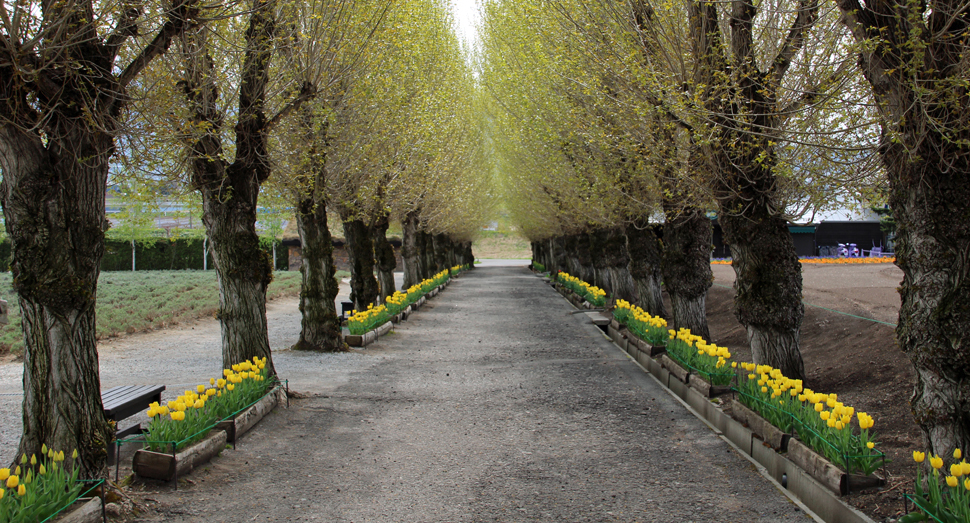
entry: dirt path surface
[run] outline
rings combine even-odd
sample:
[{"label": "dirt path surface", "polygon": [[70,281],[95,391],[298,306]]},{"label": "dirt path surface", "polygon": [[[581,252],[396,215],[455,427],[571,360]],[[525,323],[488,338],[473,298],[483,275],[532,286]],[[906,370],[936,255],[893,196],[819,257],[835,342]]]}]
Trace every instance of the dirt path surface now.
[{"label": "dirt path surface", "polygon": [[806,516],[740,456],[641,371],[559,295],[524,268],[487,267],[463,275],[411,319],[367,350],[348,355],[306,357],[303,372],[319,375],[318,379],[301,381],[299,389],[310,395],[270,414],[232,450],[225,451],[176,490],[153,482],[136,485],[136,493],[149,507],[139,521],[323,521],[334,522],[581,521],[806,522]]}]

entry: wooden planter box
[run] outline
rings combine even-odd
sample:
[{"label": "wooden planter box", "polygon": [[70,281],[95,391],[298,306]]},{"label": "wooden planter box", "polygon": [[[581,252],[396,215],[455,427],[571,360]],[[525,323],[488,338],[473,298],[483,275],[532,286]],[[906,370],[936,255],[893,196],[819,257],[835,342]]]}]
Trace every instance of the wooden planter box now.
[{"label": "wooden planter box", "polygon": [[178,477],[189,473],[195,468],[206,463],[225,449],[227,441],[226,431],[214,430],[203,440],[176,453],[175,455],[144,450],[137,450],[134,456],[132,466],[133,472],[140,477],[166,481],[170,481]]},{"label": "wooden planter box", "polygon": [[237,440],[277,406],[279,402],[279,390],[274,389],[265,395],[258,401],[247,409],[241,412],[232,419],[220,422],[216,426],[216,430],[221,430],[225,432],[227,441],[235,446]]},{"label": "wooden planter box", "polygon": [[759,415],[736,400],[731,400],[730,405],[733,417],[740,422],[748,426],[754,434],[761,438],[764,442],[774,449],[782,452],[789,449],[789,445],[792,440],[792,434],[784,432],[770,423]]},{"label": "wooden planter box", "polygon": [[788,459],[797,465],[830,490],[838,495],[843,496],[849,493],[869,488],[880,487],[885,485],[884,479],[874,475],[867,476],[855,474],[848,474],[799,441],[793,438],[788,445]]},{"label": "wooden planter box", "polygon": [[391,321],[396,324],[400,323],[407,320],[408,316],[411,314],[412,310],[411,306],[409,306],[403,310],[399,313],[391,318]]},{"label": "wooden planter box", "polygon": [[679,363],[670,358],[666,353],[660,356],[661,365],[674,377],[684,383],[688,383],[690,374],[688,369],[681,367]]},{"label": "wooden planter box", "polygon": [[102,501],[100,497],[94,497],[86,501],[80,500],[81,504],[72,510],[64,512],[57,516],[53,521],[57,523],[90,523],[103,522]]},{"label": "wooden planter box", "polygon": [[727,386],[713,385],[698,374],[691,374],[689,377],[689,383],[690,387],[696,390],[706,397],[711,398],[725,394],[731,391],[731,387]]},{"label": "wooden planter box", "polygon": [[377,328],[360,335],[351,335],[349,334],[345,336],[345,341],[349,346],[356,347],[363,347],[377,340],[381,336],[392,330],[393,326],[392,321],[388,321]]}]

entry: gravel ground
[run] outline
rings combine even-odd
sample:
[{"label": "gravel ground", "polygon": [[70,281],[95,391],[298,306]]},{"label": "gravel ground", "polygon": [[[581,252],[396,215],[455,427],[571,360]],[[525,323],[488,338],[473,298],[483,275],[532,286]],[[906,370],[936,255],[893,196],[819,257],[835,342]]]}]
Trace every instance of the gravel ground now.
[{"label": "gravel ground", "polygon": [[232,450],[228,450],[175,489],[152,482],[136,485],[136,496],[148,506],[139,521],[330,521],[334,522],[575,521],[782,522],[807,520],[806,516],[746,461],[651,380],[552,289],[522,267],[484,267],[462,276],[407,322],[366,350],[340,355],[293,355],[283,351],[276,356],[281,376],[293,379],[294,387],[310,395],[270,414]]}]

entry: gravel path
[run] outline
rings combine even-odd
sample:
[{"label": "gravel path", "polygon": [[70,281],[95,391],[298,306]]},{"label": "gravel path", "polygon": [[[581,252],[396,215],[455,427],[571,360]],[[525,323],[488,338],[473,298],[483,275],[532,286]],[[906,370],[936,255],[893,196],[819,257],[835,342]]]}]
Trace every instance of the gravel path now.
[{"label": "gravel path", "polygon": [[151,508],[140,521],[327,521],[331,522],[584,521],[770,522],[807,521],[806,516],[747,462],[650,379],[551,288],[523,268],[486,267],[465,274],[403,325],[364,351],[338,355],[276,354],[280,375],[311,396],[274,411],[240,441],[238,449],[226,451],[177,490],[149,481],[139,495]]}]

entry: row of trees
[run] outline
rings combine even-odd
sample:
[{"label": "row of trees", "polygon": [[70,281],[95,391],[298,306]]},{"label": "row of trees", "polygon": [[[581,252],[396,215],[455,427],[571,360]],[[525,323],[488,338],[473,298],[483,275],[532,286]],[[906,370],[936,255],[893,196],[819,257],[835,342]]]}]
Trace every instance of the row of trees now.
[{"label": "row of trees", "polygon": [[393,279],[378,287],[373,276],[375,253],[383,276],[393,270],[393,255],[387,262],[385,231],[392,220],[404,221],[407,271],[411,282],[469,254],[469,240],[489,209],[487,182],[473,84],[445,2],[438,0],[309,1],[263,0],[207,3],[191,0],[136,3],[107,0],[71,0],[55,3],[28,0],[0,5],[0,197],[13,253],[12,271],[22,310],[25,341],[23,433],[17,455],[38,453],[42,445],[80,452],[77,465],[87,478],[105,473],[105,449],[112,436],[102,411],[93,313],[106,232],[105,191],[109,181],[148,195],[160,184],[197,203],[219,277],[223,365],[263,356],[273,370],[265,317],[265,296],[273,273],[256,231],[258,201],[270,198],[294,210],[304,248],[301,348],[324,350],[342,349],[334,302],[336,291],[327,212],[339,214],[353,256],[353,298],[360,308],[393,291]]},{"label": "row of trees", "polygon": [[966,290],[970,238],[965,213],[970,125],[967,119],[967,5],[946,0],[917,3],[888,0],[875,2],[799,0],[652,3],[648,1],[558,0],[550,2],[497,0],[486,3],[482,59],[483,83],[491,94],[491,128],[511,212],[532,242],[536,258],[552,269],[567,270],[661,315],[660,281],[671,295],[673,323],[705,336],[704,299],[710,284],[711,216],[716,215],[731,250],[736,277],[736,315],[747,331],[754,361],[778,367],[791,377],[805,377],[797,340],[803,315],[800,267],[787,225],[828,207],[888,201],[897,220],[897,263],[905,272],[897,340],[918,370],[912,408],[933,452],[942,455],[970,443],[970,368],[967,364],[968,316],[961,297]]}]

